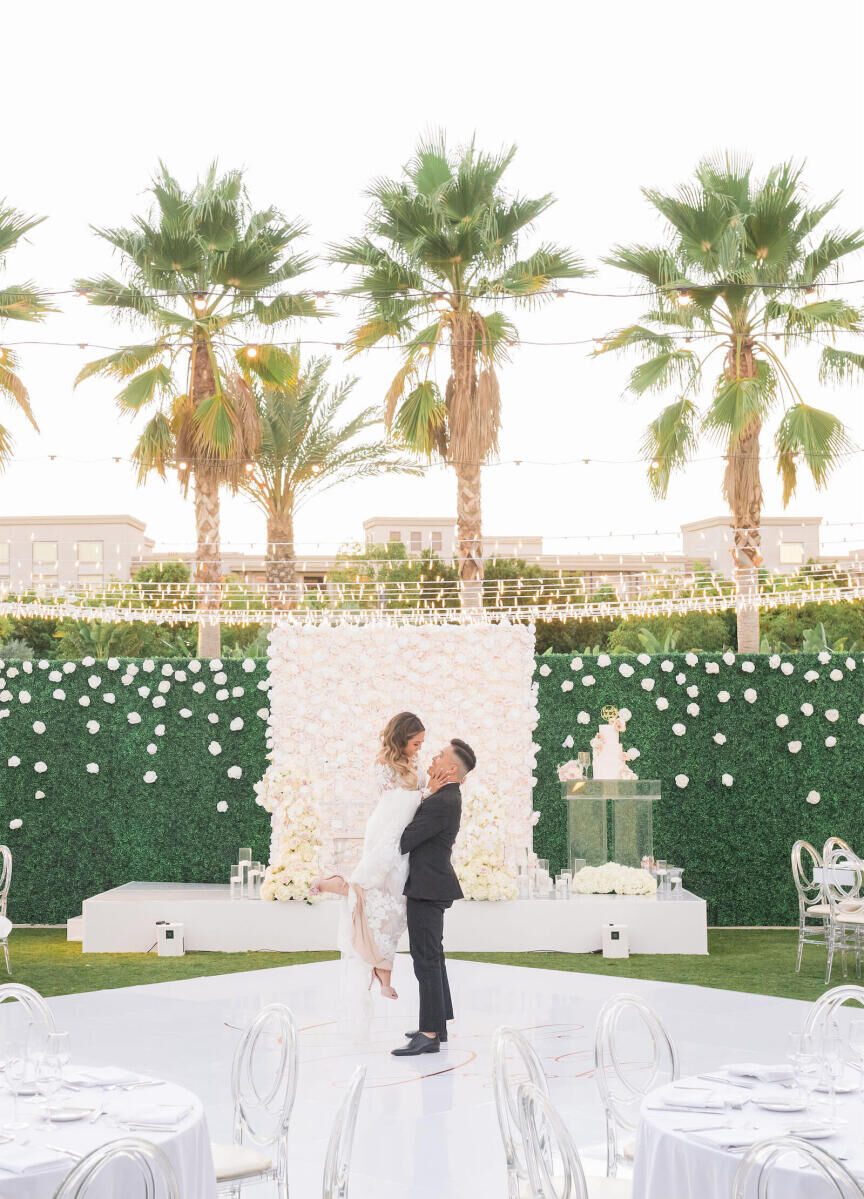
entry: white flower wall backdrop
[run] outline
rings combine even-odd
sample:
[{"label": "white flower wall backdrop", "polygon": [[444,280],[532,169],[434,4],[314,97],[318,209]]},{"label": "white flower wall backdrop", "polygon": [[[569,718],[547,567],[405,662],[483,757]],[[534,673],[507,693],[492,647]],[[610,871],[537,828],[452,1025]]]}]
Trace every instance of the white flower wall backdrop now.
[{"label": "white flower wall backdrop", "polygon": [[276,625],[270,634],[270,757],[276,768],[313,772],[321,781],[325,797],[322,816],[325,857],[335,852],[334,842],[362,838],[365,823],[377,799],[371,777],[380,731],[391,716],[406,709],[417,713],[427,730],[422,760],[425,767],[437,750],[456,735],[471,743],[479,762],[470,783],[500,796],[502,829],[513,852],[531,846],[533,770],[538,747],[532,742],[537,716],[533,630],[521,625],[363,627]]}]

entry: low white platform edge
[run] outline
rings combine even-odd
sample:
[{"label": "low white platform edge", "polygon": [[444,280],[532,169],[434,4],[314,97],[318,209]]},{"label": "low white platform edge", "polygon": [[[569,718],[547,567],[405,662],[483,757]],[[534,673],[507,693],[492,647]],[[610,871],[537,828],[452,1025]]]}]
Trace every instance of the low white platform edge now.
[{"label": "low white platform edge", "polygon": [[[186,950],[234,952],[258,950],[285,951],[334,950],[339,902],[327,899],[315,904],[230,900],[228,885],[131,882],[85,900],[83,907],[83,952],[147,952],[155,945],[157,920],[183,923]],[[676,900],[610,895],[573,896],[570,900],[521,900],[502,902],[457,901],[445,919],[445,945],[451,952],[518,952],[522,951],[593,952],[601,948],[601,927],[611,922],[627,925],[632,954],[707,954],[707,917],[705,901],[686,891]],[[407,936],[400,948],[407,949]]]}]

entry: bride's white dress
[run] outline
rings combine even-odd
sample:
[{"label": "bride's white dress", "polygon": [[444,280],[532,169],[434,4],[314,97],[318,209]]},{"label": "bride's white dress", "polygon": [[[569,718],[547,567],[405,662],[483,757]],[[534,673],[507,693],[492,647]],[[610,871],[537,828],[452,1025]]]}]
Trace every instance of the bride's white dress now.
[{"label": "bride's white dress", "polygon": [[361,858],[348,880],[350,893],[342,903],[338,939],[343,965],[343,999],[347,1015],[353,1020],[364,1020],[368,1015],[368,1006],[364,1001],[375,968],[391,970],[398,943],[407,926],[406,903],[403,893],[408,871],[408,855],[401,854],[399,846],[402,833],[413,817],[421,801],[426,776],[418,770],[417,788],[408,790],[391,766],[375,763],[374,782],[379,798],[366,827]]}]

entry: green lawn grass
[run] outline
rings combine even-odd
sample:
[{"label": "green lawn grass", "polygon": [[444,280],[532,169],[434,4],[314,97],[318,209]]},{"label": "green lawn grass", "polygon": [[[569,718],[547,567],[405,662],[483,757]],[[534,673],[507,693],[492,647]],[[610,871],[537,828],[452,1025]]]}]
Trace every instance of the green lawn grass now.
[{"label": "green lawn grass", "polygon": [[[624,980],[630,978],[664,981],[809,1000],[823,993],[825,954],[816,947],[806,947],[802,973],[795,975],[796,931],[787,930],[709,930],[709,956],[633,955],[627,960],[606,960],[596,954],[534,953],[462,953],[449,956],[466,960],[606,975]],[[10,936],[13,978],[48,996],[224,974],[329,960],[339,956],[334,952],[279,953],[275,952],[224,953],[193,952],[179,958],[160,958],[154,954],[82,954],[80,942],[66,942],[64,930],[18,928]],[[839,965],[832,980],[835,985],[841,981]]]}]

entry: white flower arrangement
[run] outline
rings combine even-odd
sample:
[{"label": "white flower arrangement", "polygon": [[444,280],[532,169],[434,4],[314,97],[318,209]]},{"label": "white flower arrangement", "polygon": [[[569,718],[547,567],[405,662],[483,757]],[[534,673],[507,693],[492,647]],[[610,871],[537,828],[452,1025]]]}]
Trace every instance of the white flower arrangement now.
[{"label": "white flower arrangement", "polygon": [[216,807],[217,812],[223,813],[227,812],[229,806],[226,800],[221,800],[217,802]]},{"label": "white flower arrangement", "polygon": [[655,704],[658,710],[663,711],[668,709],[669,703],[668,699],[661,696],[656,699]]},{"label": "white flower arrangement", "polygon": [[725,744],[727,739],[725,735],[721,732],[718,732],[713,735],[713,739],[716,744],[721,745]]},{"label": "white flower arrangement", "polygon": [[755,666],[753,662],[749,660],[747,660],[741,663],[741,671],[748,673],[753,673],[755,669]]},{"label": "white flower arrangement", "polygon": [[821,651],[818,655],[818,661],[823,664],[827,664],[831,659],[832,654],[828,651]]},{"label": "white flower arrangement", "polygon": [[838,720],[840,715],[838,710],[833,708],[825,711],[824,715],[827,721],[834,723]]},{"label": "white flower arrangement", "polygon": [[700,714],[700,706],[694,702],[687,705],[686,711],[689,716],[695,717]]},{"label": "white flower arrangement", "polygon": [[539,674],[543,677],[548,677],[551,673],[551,668],[548,664],[544,663],[539,666]]},{"label": "white flower arrangement", "polygon": [[777,669],[780,665],[781,660],[779,655],[775,654],[770,656],[768,662],[770,669]]},{"label": "white flower arrangement", "polygon": [[589,674],[582,677],[582,685],[586,687],[593,686],[595,683],[595,677]]},{"label": "white flower arrangement", "polygon": [[678,672],[675,677],[675,681],[679,686],[685,684],[687,675],[683,672]]},{"label": "white flower arrangement", "polygon": [[818,680],[820,676],[818,672],[814,670],[811,670],[804,673],[805,681],[814,682]]},{"label": "white flower arrangement", "polygon": [[222,747],[217,741],[213,740],[208,744],[208,750],[211,755],[216,756],[220,755],[222,751]]},{"label": "white flower arrangement", "polygon": [[756,689],[752,688],[749,688],[744,691],[744,697],[745,701],[751,704],[755,703],[758,697]]},{"label": "white flower arrangement", "polygon": [[657,888],[656,879],[647,871],[610,862],[598,867],[584,867],[574,875],[571,885],[571,891],[576,894],[604,894],[615,893],[621,895],[650,895],[655,893]]},{"label": "white flower arrangement", "polygon": [[91,735],[95,734],[99,732],[100,726],[99,722],[95,720],[89,720],[86,725],[87,730]]},{"label": "white flower arrangement", "polygon": [[730,693],[725,690],[721,690],[717,695],[718,702],[723,703],[729,702],[730,698]]},{"label": "white flower arrangement", "polygon": [[672,725],[672,732],[677,736],[684,736],[686,732],[686,727],[682,722],[677,722]]},{"label": "white flower arrangement", "polygon": [[722,657],[723,662],[727,665],[731,666],[735,664],[735,654],[731,651],[726,651]]},{"label": "white flower arrangement", "polygon": [[780,667],[781,672],[785,675],[790,676],[794,671],[794,664],[787,662],[783,662]]},{"label": "white flower arrangement", "polygon": [[692,685],[687,687],[687,695],[692,699],[698,698],[699,693],[699,689],[697,685]]},{"label": "white flower arrangement", "polygon": [[583,666],[583,662],[582,658],[577,656],[572,659],[570,665],[571,670],[578,672],[582,670]]},{"label": "white flower arrangement", "polygon": [[800,706],[800,710],[804,715],[808,717],[812,715],[814,711],[814,707],[810,702],[805,702]]},{"label": "white flower arrangement", "polygon": [[719,674],[720,667],[718,662],[710,661],[705,664],[705,668],[706,674]]},{"label": "white flower arrangement", "polygon": [[661,662],[660,667],[662,671],[667,673],[672,671],[674,668],[674,663],[670,660],[666,659]]},{"label": "white flower arrangement", "polygon": [[842,670],[836,668],[830,672],[829,677],[831,680],[836,682],[842,680],[844,676]]},{"label": "white flower arrangement", "polygon": [[241,731],[244,727],[244,720],[240,717],[235,717],[230,721],[229,728],[232,731]]},{"label": "white flower arrangement", "polygon": [[245,689],[240,686],[236,686],[231,689],[231,694],[232,698],[241,698],[245,693]]},{"label": "white flower arrangement", "polygon": [[86,695],[81,695],[78,700],[79,705],[83,707],[89,707],[91,702],[90,697]]},{"label": "white flower arrangement", "polygon": [[267,868],[261,894],[264,900],[313,902],[315,898],[310,893],[311,883],[320,872],[322,837],[321,811],[323,798],[321,785],[315,777],[288,767],[278,767],[271,765],[261,780],[255,784],[256,803],[271,814],[270,863]]},{"label": "white flower arrangement", "polygon": [[158,751],[158,745],[155,743],[149,743],[146,748],[146,752],[150,755],[155,755]]},{"label": "white flower arrangement", "polygon": [[235,765],[227,768],[227,776],[232,779],[238,779],[242,777],[242,767]]},{"label": "white flower arrangement", "polygon": [[646,653],[640,653],[637,657],[637,661],[642,665],[646,666],[650,664],[652,658]]},{"label": "white flower arrangement", "polygon": [[[589,724],[591,720],[589,713],[583,710],[578,713],[577,718],[577,723],[584,725]],[[572,745],[572,739],[571,742]]]},{"label": "white flower arrangement", "polygon": [[829,736],[825,738],[825,746],[828,748],[832,748],[836,746],[837,742],[837,738],[834,736]]},{"label": "white flower arrangement", "polygon": [[154,731],[154,735],[162,737],[165,733],[165,725],[160,723],[155,726]]},{"label": "white flower arrangement", "polygon": [[628,663],[621,663],[619,666],[619,673],[626,678],[632,676],[634,672],[633,666]]},{"label": "white flower arrangement", "polygon": [[778,727],[781,728],[788,726],[789,722],[789,718],[787,714],[781,713],[775,718],[775,722]]},{"label": "white flower arrangement", "polygon": [[790,753],[795,754],[799,753],[802,747],[802,742],[798,740],[793,740],[788,743],[787,747]]},{"label": "white flower arrangement", "polygon": [[851,657],[846,657],[845,664],[848,670],[852,670],[856,669],[856,664],[855,659]]},{"label": "white flower arrangement", "polygon": [[655,686],[655,680],[652,678],[645,678],[641,680],[641,688],[649,692],[653,690]]},{"label": "white flower arrangement", "polygon": [[157,781],[157,776],[156,772],[152,770],[149,770],[143,774],[143,781],[148,784],[151,784]]},{"label": "white flower arrangement", "polygon": [[689,783],[689,777],[685,774],[682,773],[675,776],[675,783],[681,790],[687,787]]},{"label": "white flower arrangement", "polygon": [[821,799],[820,793],[815,790],[811,790],[806,797],[806,802],[810,804],[818,804]]},{"label": "white flower arrangement", "polygon": [[724,786],[729,787],[733,787],[734,779],[732,775],[728,773],[724,773],[721,780]]},{"label": "white flower arrangement", "polygon": [[509,806],[506,800],[496,792],[482,787],[470,787],[463,796],[462,825],[454,850],[454,867],[459,878],[465,898],[469,900],[502,901],[516,898],[518,893],[515,867],[507,854]]},{"label": "white flower arrangement", "polygon": [[41,774],[47,772],[47,764],[43,761],[37,761],[34,765],[34,771]]},{"label": "white flower arrangement", "polygon": [[567,679],[562,682],[560,688],[562,692],[569,692],[573,690],[574,684],[572,680]]}]

